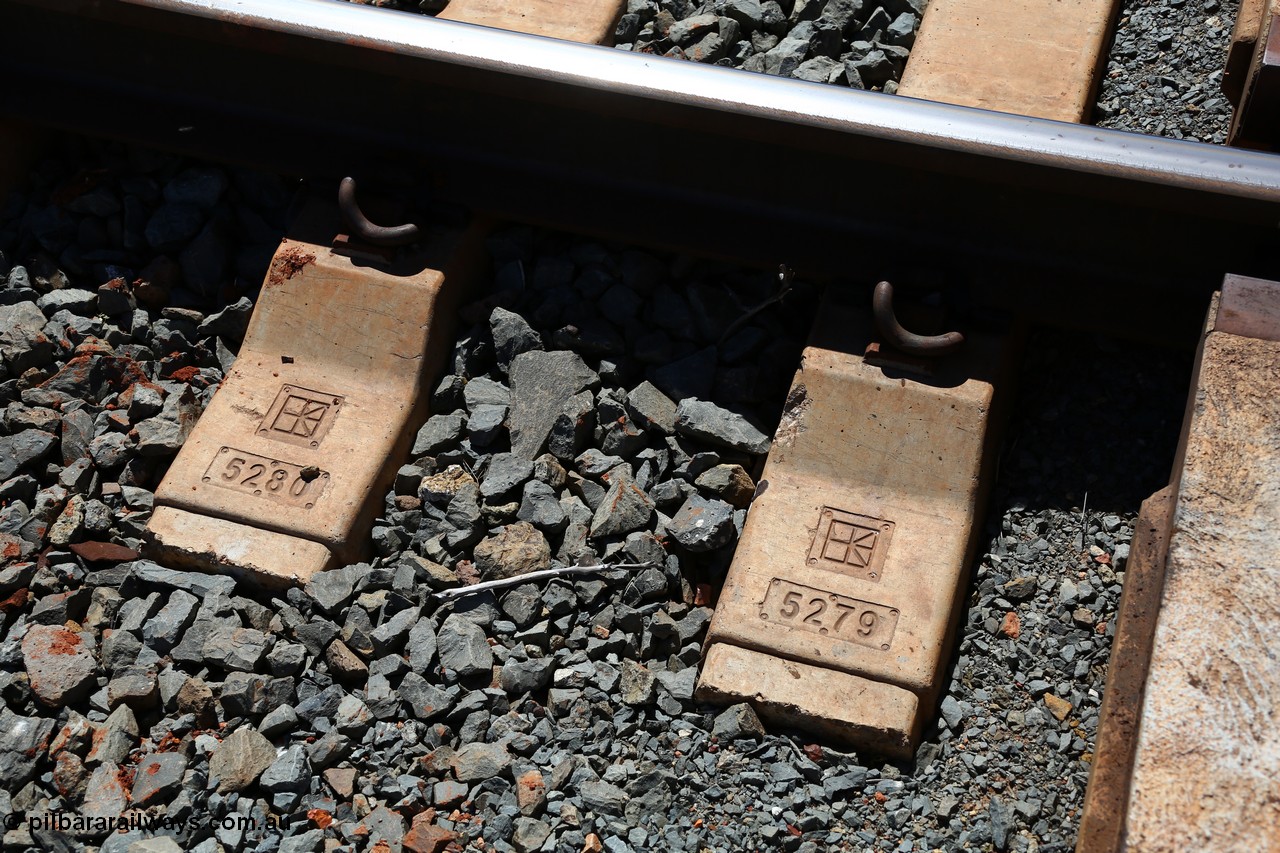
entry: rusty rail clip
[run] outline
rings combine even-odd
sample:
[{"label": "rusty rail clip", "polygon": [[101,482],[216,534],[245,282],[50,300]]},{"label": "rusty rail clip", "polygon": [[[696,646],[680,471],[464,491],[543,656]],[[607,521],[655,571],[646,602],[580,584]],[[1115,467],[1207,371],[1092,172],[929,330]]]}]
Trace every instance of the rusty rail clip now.
[{"label": "rusty rail clip", "polygon": [[954,351],[964,343],[964,334],[953,332],[931,336],[915,334],[904,329],[897,319],[892,305],[893,287],[888,281],[881,281],[876,285],[873,296],[873,314],[876,326],[880,334],[890,346],[902,353],[918,357],[929,358],[940,356]]},{"label": "rusty rail clip", "polygon": [[418,239],[420,232],[417,224],[409,223],[397,226],[379,226],[370,221],[360,209],[356,200],[356,181],[350,177],[344,177],[339,185],[338,204],[343,223],[355,237],[368,244],[381,247],[396,247],[411,244]]}]

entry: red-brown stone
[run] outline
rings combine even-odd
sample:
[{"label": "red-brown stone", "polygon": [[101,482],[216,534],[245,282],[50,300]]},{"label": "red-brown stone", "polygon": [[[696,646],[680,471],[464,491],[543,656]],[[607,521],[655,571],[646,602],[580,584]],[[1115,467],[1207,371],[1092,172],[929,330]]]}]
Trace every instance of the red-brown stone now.
[{"label": "red-brown stone", "polygon": [[0,612],[9,613],[20,609],[26,605],[29,597],[29,590],[25,587],[17,590],[4,599],[0,601]]},{"label": "red-brown stone", "polygon": [[424,812],[416,816],[410,829],[403,837],[403,849],[409,853],[442,853],[449,844],[457,838],[457,834],[433,823],[434,815]]},{"label": "red-brown stone", "polygon": [[1003,618],[1000,629],[1001,633],[1012,639],[1018,639],[1020,635],[1020,620],[1016,612],[1010,610]]},{"label": "red-brown stone", "polygon": [[88,541],[79,543],[74,543],[69,546],[71,551],[88,562],[125,562],[137,560],[140,556],[139,552],[131,548],[114,543],[99,541]]}]

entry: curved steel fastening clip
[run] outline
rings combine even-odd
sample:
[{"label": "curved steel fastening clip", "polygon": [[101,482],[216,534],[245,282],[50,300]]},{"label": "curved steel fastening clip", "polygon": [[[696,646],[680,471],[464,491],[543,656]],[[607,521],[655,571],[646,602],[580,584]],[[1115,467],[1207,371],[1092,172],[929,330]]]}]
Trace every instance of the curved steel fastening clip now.
[{"label": "curved steel fastening clip", "polygon": [[356,182],[352,177],[345,177],[340,184],[338,194],[339,211],[344,224],[350,231],[353,236],[364,242],[375,246],[392,247],[407,245],[416,241],[420,233],[417,225],[412,223],[392,227],[376,225],[369,220],[360,209],[356,200]]},{"label": "curved steel fastening clip", "polygon": [[958,332],[949,332],[945,334],[929,336],[912,333],[903,328],[897,319],[892,305],[893,287],[888,281],[881,281],[876,285],[873,296],[873,315],[877,329],[886,342],[895,349],[905,354],[920,357],[934,357],[950,353],[963,344],[965,336]]}]

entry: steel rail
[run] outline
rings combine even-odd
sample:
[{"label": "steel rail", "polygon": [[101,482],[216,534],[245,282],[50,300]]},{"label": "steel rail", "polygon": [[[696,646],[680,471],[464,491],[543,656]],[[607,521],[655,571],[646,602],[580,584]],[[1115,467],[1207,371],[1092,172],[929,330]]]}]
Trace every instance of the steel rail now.
[{"label": "steel rail", "polygon": [[1280,202],[1280,156],[918,100],[679,61],[384,10],[373,10],[337,0],[237,0],[232,6],[218,0],[122,0],[129,4],[336,43],[358,42],[367,48],[633,97],[655,99],[718,112],[749,116],[886,140],[1089,173]]},{"label": "steel rail", "polygon": [[975,305],[1025,311],[1071,325],[1146,327],[1153,338],[1175,329],[1194,340],[1207,296],[1226,272],[1280,278],[1280,157],[868,93],[322,0],[0,0],[0,115],[289,173],[337,179],[349,173],[380,191],[422,192],[498,216],[778,268],[785,261],[803,275],[871,283],[883,277],[906,289],[919,282],[963,292]]}]

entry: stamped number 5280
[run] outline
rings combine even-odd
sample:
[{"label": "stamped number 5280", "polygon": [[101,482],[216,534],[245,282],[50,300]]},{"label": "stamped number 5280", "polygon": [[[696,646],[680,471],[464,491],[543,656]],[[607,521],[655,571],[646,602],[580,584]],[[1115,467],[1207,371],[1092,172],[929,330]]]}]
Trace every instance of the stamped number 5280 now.
[{"label": "stamped number 5280", "polygon": [[222,447],[202,479],[204,483],[310,509],[320,496],[327,484],[330,474],[313,467],[306,467],[265,457],[228,447]]}]

